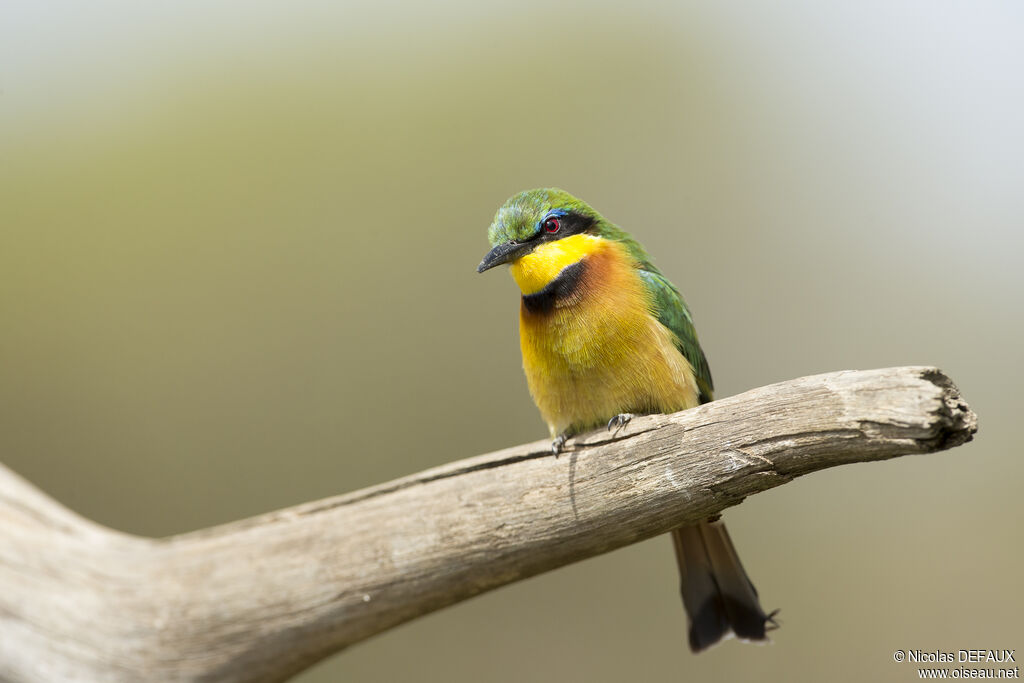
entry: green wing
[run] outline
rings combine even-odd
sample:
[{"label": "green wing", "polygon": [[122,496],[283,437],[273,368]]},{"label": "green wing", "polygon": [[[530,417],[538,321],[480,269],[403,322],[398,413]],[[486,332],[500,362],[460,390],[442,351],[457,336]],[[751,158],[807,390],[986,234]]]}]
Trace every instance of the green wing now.
[{"label": "green wing", "polygon": [[711,401],[713,393],[713,382],[708,363],[704,353],[700,346],[692,317],[686,304],[676,287],[651,265],[643,264],[645,268],[638,271],[651,294],[658,320],[676,335],[676,346],[693,367],[700,392],[699,399],[701,403]]},{"label": "green wing", "polygon": [[701,403],[711,401],[713,396],[713,383],[708,363],[699,343],[692,317],[686,304],[676,287],[664,277],[652,263],[645,250],[631,235],[612,223],[600,219],[593,230],[602,237],[622,243],[630,253],[640,276],[649,290],[658,320],[676,335],[676,346],[694,368]]}]

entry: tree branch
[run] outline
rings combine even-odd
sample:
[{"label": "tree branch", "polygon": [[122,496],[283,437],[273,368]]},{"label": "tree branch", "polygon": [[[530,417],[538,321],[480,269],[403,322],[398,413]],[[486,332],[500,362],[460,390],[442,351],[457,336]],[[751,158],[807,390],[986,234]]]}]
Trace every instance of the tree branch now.
[{"label": "tree branch", "polygon": [[280,681],[347,646],[406,621],[490,589],[702,520],[754,494],[824,467],[949,449],[972,439],[977,420],[950,380],[935,368],[907,367],[821,375],[774,384],[672,415],[637,418],[616,438],[602,431],[569,442],[570,451],[553,458],[546,440],[463,460],[360,491],[189,534],[156,540],[116,533],[73,514],[0,465],[0,679],[15,681],[120,681],[157,680]]}]

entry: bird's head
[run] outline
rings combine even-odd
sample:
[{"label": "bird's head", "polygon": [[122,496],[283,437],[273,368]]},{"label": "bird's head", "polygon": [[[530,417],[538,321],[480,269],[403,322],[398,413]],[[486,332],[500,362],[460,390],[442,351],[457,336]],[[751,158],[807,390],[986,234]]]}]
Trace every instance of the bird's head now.
[{"label": "bird's head", "polygon": [[498,210],[487,234],[492,247],[476,269],[481,273],[501,264],[511,264],[511,273],[525,295],[541,290],[565,268],[606,247],[609,241],[619,242],[635,263],[644,263],[649,260],[642,248],[630,235],[607,221],[585,202],[562,190],[555,188],[542,188],[520,192],[509,199]]},{"label": "bird's head", "polygon": [[512,197],[498,210],[488,231],[488,237],[492,248],[480,263],[477,269],[481,273],[498,265],[515,262],[545,245],[578,235],[593,232],[596,226],[603,221],[602,217],[588,205],[565,191],[554,188],[542,188],[520,192]]}]

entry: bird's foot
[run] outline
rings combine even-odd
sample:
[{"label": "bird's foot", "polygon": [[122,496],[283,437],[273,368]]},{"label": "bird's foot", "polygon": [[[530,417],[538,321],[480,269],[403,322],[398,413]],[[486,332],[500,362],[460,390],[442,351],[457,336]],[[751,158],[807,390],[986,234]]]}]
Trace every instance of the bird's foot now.
[{"label": "bird's foot", "polygon": [[617,415],[610,419],[607,425],[607,431],[613,431],[613,436],[615,435],[630,422],[634,415],[630,413],[623,413]]},{"label": "bird's foot", "polygon": [[551,446],[551,452],[557,457],[562,450],[566,442],[568,437],[564,434],[560,434],[552,441]]}]

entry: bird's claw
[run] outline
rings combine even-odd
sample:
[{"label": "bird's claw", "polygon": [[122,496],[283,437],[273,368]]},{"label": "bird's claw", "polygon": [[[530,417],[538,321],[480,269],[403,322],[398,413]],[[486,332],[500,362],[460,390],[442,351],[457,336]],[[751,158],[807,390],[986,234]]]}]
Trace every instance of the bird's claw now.
[{"label": "bird's claw", "polygon": [[563,434],[558,436],[551,442],[551,452],[556,456],[561,452],[567,440],[567,436]]},{"label": "bird's claw", "polygon": [[633,417],[633,414],[627,413],[623,413],[617,415],[610,419],[607,425],[607,431],[613,431],[613,436],[615,435],[630,422]]}]

